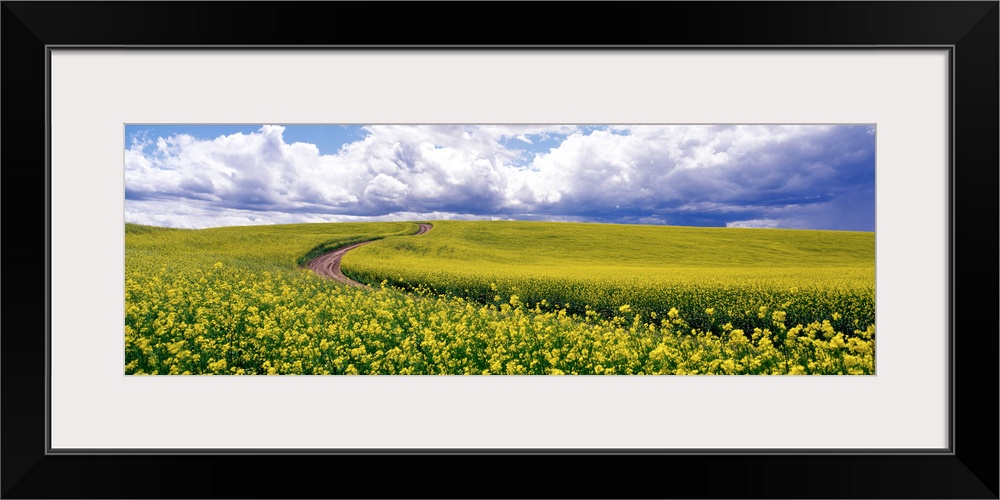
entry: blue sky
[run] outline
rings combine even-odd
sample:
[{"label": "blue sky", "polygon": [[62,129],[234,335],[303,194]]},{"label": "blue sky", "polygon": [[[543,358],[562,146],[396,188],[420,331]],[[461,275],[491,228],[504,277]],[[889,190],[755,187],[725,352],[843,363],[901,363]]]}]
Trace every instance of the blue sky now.
[{"label": "blue sky", "polygon": [[[284,125],[283,138],[289,144],[297,142],[310,143],[317,146],[321,155],[336,155],[344,144],[363,139],[366,135],[361,126],[351,125],[293,125]],[[186,134],[202,140],[212,140],[218,137],[240,133],[246,136],[260,131],[262,125],[127,125],[126,129],[127,141],[126,146],[130,145],[136,136],[144,134],[150,138],[167,137],[179,134]]]},{"label": "blue sky", "polygon": [[873,125],[198,125],[133,125],[125,126],[126,221],[163,226],[190,227],[302,222],[437,219],[519,219],[725,227],[769,227],[874,231],[875,219],[875,133]]}]

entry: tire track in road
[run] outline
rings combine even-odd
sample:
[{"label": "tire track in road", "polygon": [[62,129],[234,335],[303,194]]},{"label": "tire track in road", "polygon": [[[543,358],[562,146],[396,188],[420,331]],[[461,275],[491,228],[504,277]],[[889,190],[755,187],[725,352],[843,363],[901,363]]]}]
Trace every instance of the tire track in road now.
[{"label": "tire track in road", "polygon": [[[341,270],[341,260],[346,253],[351,250],[378,240],[370,240],[345,246],[324,254],[312,260],[306,267],[319,275],[335,280],[348,285],[369,289],[369,286],[346,277]],[[414,236],[424,234],[431,230],[433,226],[429,224],[422,223]]]}]

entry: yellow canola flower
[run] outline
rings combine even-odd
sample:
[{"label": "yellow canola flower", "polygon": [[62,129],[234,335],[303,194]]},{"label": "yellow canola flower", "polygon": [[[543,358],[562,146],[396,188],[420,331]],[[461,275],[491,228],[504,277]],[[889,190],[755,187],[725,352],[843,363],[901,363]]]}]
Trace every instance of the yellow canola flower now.
[{"label": "yellow canola flower", "polygon": [[[539,279],[499,278],[488,268],[480,274],[443,274],[434,284],[440,292],[450,285],[456,292],[420,294],[399,289],[395,277],[384,288],[367,290],[349,288],[297,270],[294,259],[331,236],[315,235],[306,243],[288,244],[294,233],[241,239],[251,228],[227,229],[226,239],[209,241],[202,236],[208,232],[179,230],[144,239],[126,235],[125,369],[128,374],[208,373],[287,374],[360,373],[400,374],[565,373],[651,374],[724,372],[760,374],[806,371],[810,373],[872,373],[874,369],[874,307],[866,288],[838,287],[846,281],[832,272],[816,274],[834,285],[802,289],[787,307],[787,278],[729,282],[721,275],[676,272],[666,282],[660,277],[582,277],[562,282],[540,274]],[[860,299],[848,302],[826,297],[842,288]],[[851,330],[843,331],[822,318],[845,319]],[[420,279],[404,269],[397,276],[418,284]],[[198,245],[153,244],[157,242],[192,241]],[[734,325],[758,333],[751,339]],[[798,325],[787,332],[775,322]],[[376,283],[389,277],[373,275],[367,282]],[[762,304],[770,314],[756,318]],[[659,321],[656,313],[666,311],[667,320]],[[615,313],[635,313],[615,320]],[[288,268],[273,264],[286,259]]]}]

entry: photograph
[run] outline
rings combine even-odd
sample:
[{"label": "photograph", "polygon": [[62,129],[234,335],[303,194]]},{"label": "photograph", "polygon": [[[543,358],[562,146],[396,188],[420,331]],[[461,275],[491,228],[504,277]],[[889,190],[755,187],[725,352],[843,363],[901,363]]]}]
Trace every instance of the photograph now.
[{"label": "photograph", "polygon": [[128,375],[872,375],[876,373],[876,124],[604,124],[125,124],[124,129],[124,372]]},{"label": "photograph", "polygon": [[2,2],[3,123],[8,266],[40,275],[10,282],[2,355],[3,391],[1,498],[998,498],[996,323],[978,305],[996,299],[1000,2],[996,0],[951,2],[732,2],[574,3],[571,9],[478,9],[470,4],[334,2]]}]

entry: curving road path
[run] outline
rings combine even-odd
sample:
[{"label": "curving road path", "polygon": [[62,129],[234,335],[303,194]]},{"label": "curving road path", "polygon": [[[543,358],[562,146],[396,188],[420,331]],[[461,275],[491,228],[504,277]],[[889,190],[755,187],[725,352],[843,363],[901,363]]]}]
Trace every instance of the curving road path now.
[{"label": "curving road path", "polygon": [[[352,280],[344,275],[340,268],[342,257],[349,251],[377,240],[371,240],[342,247],[322,255],[312,260],[306,267],[319,275],[350,285],[365,288],[370,288],[369,286]],[[413,235],[418,235],[426,233],[434,227],[430,224],[419,224],[419,230]]]}]

